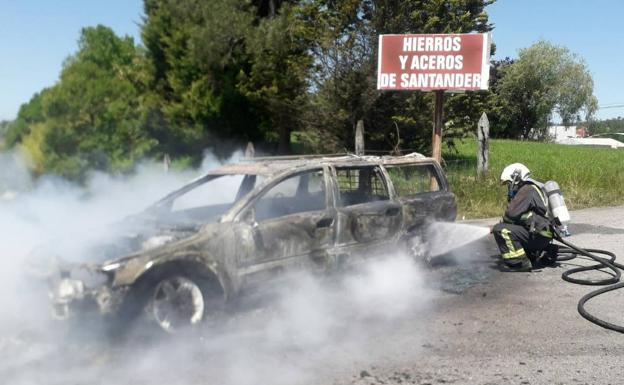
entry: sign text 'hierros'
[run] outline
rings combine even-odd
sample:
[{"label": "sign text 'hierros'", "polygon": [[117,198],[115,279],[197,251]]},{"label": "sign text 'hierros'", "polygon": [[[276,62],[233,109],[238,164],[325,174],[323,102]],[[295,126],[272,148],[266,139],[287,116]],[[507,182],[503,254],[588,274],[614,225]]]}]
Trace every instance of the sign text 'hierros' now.
[{"label": "sign text 'hierros'", "polygon": [[490,33],[482,34],[445,34],[441,35],[425,34],[390,35],[379,35],[378,73],[377,90],[487,90],[489,80],[490,40]]}]

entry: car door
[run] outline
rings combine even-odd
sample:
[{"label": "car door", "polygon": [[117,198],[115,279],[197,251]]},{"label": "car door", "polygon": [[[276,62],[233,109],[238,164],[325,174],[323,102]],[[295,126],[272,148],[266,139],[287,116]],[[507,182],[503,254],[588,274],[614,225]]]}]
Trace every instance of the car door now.
[{"label": "car door", "polygon": [[427,221],[437,220],[442,221],[455,221],[457,207],[454,194],[449,191],[447,182],[440,167],[434,163],[413,163],[409,164],[385,165],[385,170],[393,185],[397,201],[401,203],[404,218],[403,233],[417,233],[425,226]]},{"label": "car door", "polygon": [[392,200],[388,186],[380,167],[376,165],[366,165],[364,166],[349,166],[335,167],[333,171],[338,226],[337,247],[344,255],[351,256],[361,253],[373,252],[383,249],[385,245],[394,241],[400,230],[402,221],[402,214],[400,204]]},{"label": "car door", "polygon": [[331,268],[332,262],[327,250],[333,245],[335,230],[335,213],[330,207],[330,195],[327,188],[326,171],[322,168],[315,168],[286,176],[267,187],[252,203],[247,209],[246,218],[247,233],[251,234],[252,247],[239,254],[239,270],[248,284],[265,279],[270,275],[292,269],[300,268],[316,270],[325,270]]}]

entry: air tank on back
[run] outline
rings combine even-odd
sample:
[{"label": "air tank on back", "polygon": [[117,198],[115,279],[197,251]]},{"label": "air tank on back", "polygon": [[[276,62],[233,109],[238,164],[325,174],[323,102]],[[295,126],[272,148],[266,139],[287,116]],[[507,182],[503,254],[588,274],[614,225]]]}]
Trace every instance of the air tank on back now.
[{"label": "air tank on back", "polygon": [[565,203],[564,199],[558,184],[554,181],[549,181],[544,184],[544,190],[547,196],[548,201],[549,205],[549,209],[552,219],[557,218],[559,222],[563,225],[570,221],[570,215]]}]

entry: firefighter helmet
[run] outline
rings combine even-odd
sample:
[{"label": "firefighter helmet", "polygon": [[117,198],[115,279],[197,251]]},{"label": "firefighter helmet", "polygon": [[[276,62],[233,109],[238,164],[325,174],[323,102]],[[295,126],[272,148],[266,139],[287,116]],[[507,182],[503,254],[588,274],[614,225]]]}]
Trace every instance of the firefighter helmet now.
[{"label": "firefighter helmet", "polygon": [[512,185],[516,185],[522,181],[526,181],[530,175],[530,170],[524,165],[520,163],[514,163],[505,167],[501,174],[500,178],[501,184],[508,182]]}]

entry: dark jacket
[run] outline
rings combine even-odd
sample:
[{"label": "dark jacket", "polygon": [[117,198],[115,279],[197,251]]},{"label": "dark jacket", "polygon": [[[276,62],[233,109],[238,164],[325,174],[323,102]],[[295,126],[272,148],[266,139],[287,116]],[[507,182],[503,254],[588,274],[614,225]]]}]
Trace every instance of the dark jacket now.
[{"label": "dark jacket", "polygon": [[526,183],[520,187],[514,198],[510,201],[503,218],[506,223],[511,223],[524,226],[532,232],[549,237],[553,237],[550,228],[550,222],[548,219],[548,210],[546,196],[537,185],[530,183]]}]

